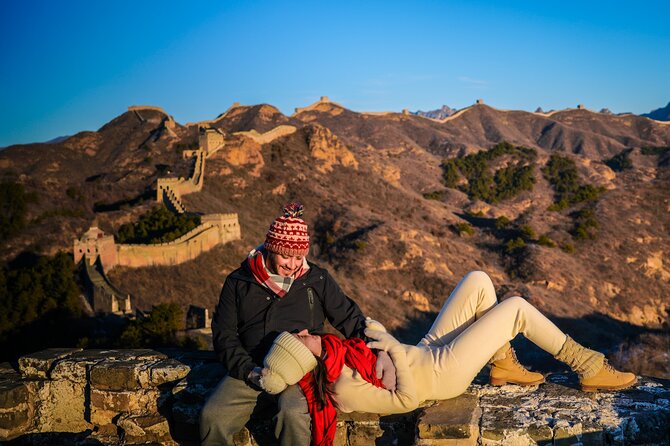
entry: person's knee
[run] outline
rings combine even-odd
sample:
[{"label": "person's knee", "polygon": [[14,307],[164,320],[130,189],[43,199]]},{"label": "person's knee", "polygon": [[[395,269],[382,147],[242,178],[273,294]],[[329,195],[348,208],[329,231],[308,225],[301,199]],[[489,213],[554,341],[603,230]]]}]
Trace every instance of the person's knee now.
[{"label": "person's knee", "polygon": [[476,270],[469,272],[465,275],[463,280],[469,282],[473,282],[480,286],[485,287],[489,287],[493,288],[493,284],[491,279],[487,273],[483,271]]},{"label": "person's knee", "polygon": [[480,290],[484,291],[486,296],[493,301],[496,299],[495,290],[493,283],[490,277],[486,272],[477,270],[467,273],[464,277],[463,282],[474,285]]},{"label": "person's knee", "polygon": [[526,310],[532,307],[525,299],[519,296],[513,296],[504,300],[500,305],[504,305],[507,307],[511,307],[515,313],[519,314],[525,314]]}]

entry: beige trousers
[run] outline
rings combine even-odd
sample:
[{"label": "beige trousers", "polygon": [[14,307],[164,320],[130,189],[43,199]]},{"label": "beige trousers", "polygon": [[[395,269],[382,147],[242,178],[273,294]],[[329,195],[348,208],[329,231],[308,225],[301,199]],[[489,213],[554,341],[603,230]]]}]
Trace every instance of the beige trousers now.
[{"label": "beige trousers", "polygon": [[432,355],[435,374],[433,385],[434,399],[445,399],[457,396],[464,392],[481,369],[505,343],[511,340],[520,333],[542,349],[555,356],[559,352],[566,340],[566,335],[527,301],[520,297],[512,297],[499,304],[489,275],[478,270],[467,274],[460,282],[446,301],[429,331],[417,346],[423,348]]}]

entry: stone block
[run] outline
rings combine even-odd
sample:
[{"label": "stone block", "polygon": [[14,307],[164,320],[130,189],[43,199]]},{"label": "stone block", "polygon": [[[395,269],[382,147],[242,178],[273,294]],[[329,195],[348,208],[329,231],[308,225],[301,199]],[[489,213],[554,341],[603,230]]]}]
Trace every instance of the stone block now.
[{"label": "stone block", "polygon": [[28,404],[30,396],[28,386],[26,381],[6,381],[0,382],[0,410],[5,409],[11,409],[23,404]]},{"label": "stone block", "polygon": [[417,439],[468,439],[472,438],[476,439],[479,435],[479,420],[481,415],[481,411],[478,406],[478,399],[475,395],[469,394],[465,394],[455,398],[443,401],[435,405],[424,409],[417,422]]},{"label": "stone block", "polygon": [[11,379],[9,380],[18,379],[20,375],[17,370],[14,369],[12,365],[8,362],[0,363],[0,381]]},{"label": "stone block", "polygon": [[159,386],[168,383],[174,383],[186,377],[191,370],[191,367],[175,359],[166,359],[153,364],[150,368],[150,384],[153,386]]},{"label": "stone block", "polygon": [[95,407],[90,408],[90,422],[98,428],[102,426],[110,425],[115,426],[114,422],[116,418],[120,415],[118,411],[112,410],[107,410]]},{"label": "stone block", "polygon": [[128,361],[137,360],[149,362],[153,362],[168,358],[164,354],[148,349],[114,350],[91,349],[76,352],[63,359],[57,361],[51,372],[51,379],[66,379],[72,381],[83,383],[87,383],[89,372],[95,365],[105,361]]},{"label": "stone block", "polygon": [[51,381],[37,381],[32,383],[33,392],[37,397],[35,402],[37,430],[41,432],[80,432],[93,427],[85,420],[86,406],[85,385],[67,380],[53,380]]},{"label": "stone block", "polygon": [[348,446],[348,423],[343,422],[339,421],[337,424],[334,441],[333,442],[333,446]]},{"label": "stone block", "polygon": [[88,382],[88,371],[93,365],[101,361],[92,359],[88,360],[82,359],[74,359],[65,359],[57,362],[51,372],[51,378],[55,380],[67,380],[84,385]]},{"label": "stone block", "polygon": [[123,438],[125,444],[140,444],[152,442],[165,445],[177,443],[171,438],[170,427],[167,420],[159,414],[143,415],[138,415],[124,414],[117,419],[116,423],[124,432]]},{"label": "stone block", "polygon": [[95,389],[91,389],[90,394],[90,404],[91,410],[95,410],[111,411],[115,413],[141,413],[145,414],[158,412],[159,404],[160,392],[153,389],[147,389],[132,391],[110,391]]},{"label": "stone block", "polygon": [[349,446],[365,446],[377,444],[392,444],[392,441],[382,443],[380,439],[384,436],[384,430],[377,424],[373,424],[353,423],[349,426],[348,435]]},{"label": "stone block", "polygon": [[150,367],[156,363],[143,360],[104,360],[91,367],[89,379],[92,388],[103,390],[107,390],[120,391],[141,389],[151,387],[150,378]]},{"label": "stone block", "polygon": [[1,434],[3,430],[8,431],[21,431],[23,427],[28,426],[30,417],[29,414],[29,409],[25,404],[22,408],[10,411],[0,412],[0,440],[1,438]]},{"label": "stone block", "polygon": [[20,357],[18,361],[19,369],[24,376],[36,378],[49,378],[49,373],[54,363],[73,354],[82,350],[79,348],[51,348]]}]

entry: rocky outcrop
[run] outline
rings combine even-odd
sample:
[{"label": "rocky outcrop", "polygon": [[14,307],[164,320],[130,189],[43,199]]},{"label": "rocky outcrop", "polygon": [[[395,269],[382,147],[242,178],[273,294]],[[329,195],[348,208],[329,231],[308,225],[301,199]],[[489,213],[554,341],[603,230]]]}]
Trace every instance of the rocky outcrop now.
[{"label": "rocky outcrop", "polygon": [[306,128],[305,131],[311,155],[320,161],[316,168],[319,172],[324,173],[331,172],[334,165],[341,165],[345,167],[350,167],[354,169],[358,169],[358,161],[350,150],[328,129],[319,125],[314,125]]},{"label": "rocky outcrop", "polygon": [[[198,444],[198,413],[208,395],[225,373],[212,352],[185,352],[179,351],[50,349],[20,358],[17,371],[6,363],[0,366],[0,441],[12,440],[8,444]],[[525,389],[515,386],[497,388],[474,383],[464,395],[452,400],[427,402],[415,412],[400,415],[340,414],[335,445],[399,444],[436,445],[592,445],[667,445],[670,426],[670,386],[653,379],[643,378],[635,389],[612,393],[584,393],[576,390],[574,381],[564,374],[554,374],[542,387]],[[270,414],[263,414],[237,435],[238,445],[266,444],[271,438],[272,423]]]}]

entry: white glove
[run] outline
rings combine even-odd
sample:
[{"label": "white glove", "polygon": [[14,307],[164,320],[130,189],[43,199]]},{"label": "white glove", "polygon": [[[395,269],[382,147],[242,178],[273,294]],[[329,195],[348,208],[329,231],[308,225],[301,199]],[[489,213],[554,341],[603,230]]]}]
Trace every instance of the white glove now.
[{"label": "white glove", "polygon": [[384,331],[370,329],[368,327],[365,331],[365,335],[370,338],[376,340],[367,343],[367,346],[372,349],[376,349],[385,351],[389,351],[394,348],[401,345],[392,335]]},{"label": "white glove", "polygon": [[365,322],[368,329],[386,332],[386,330],[384,326],[379,322],[370,318],[371,317],[366,317],[366,321]]}]

